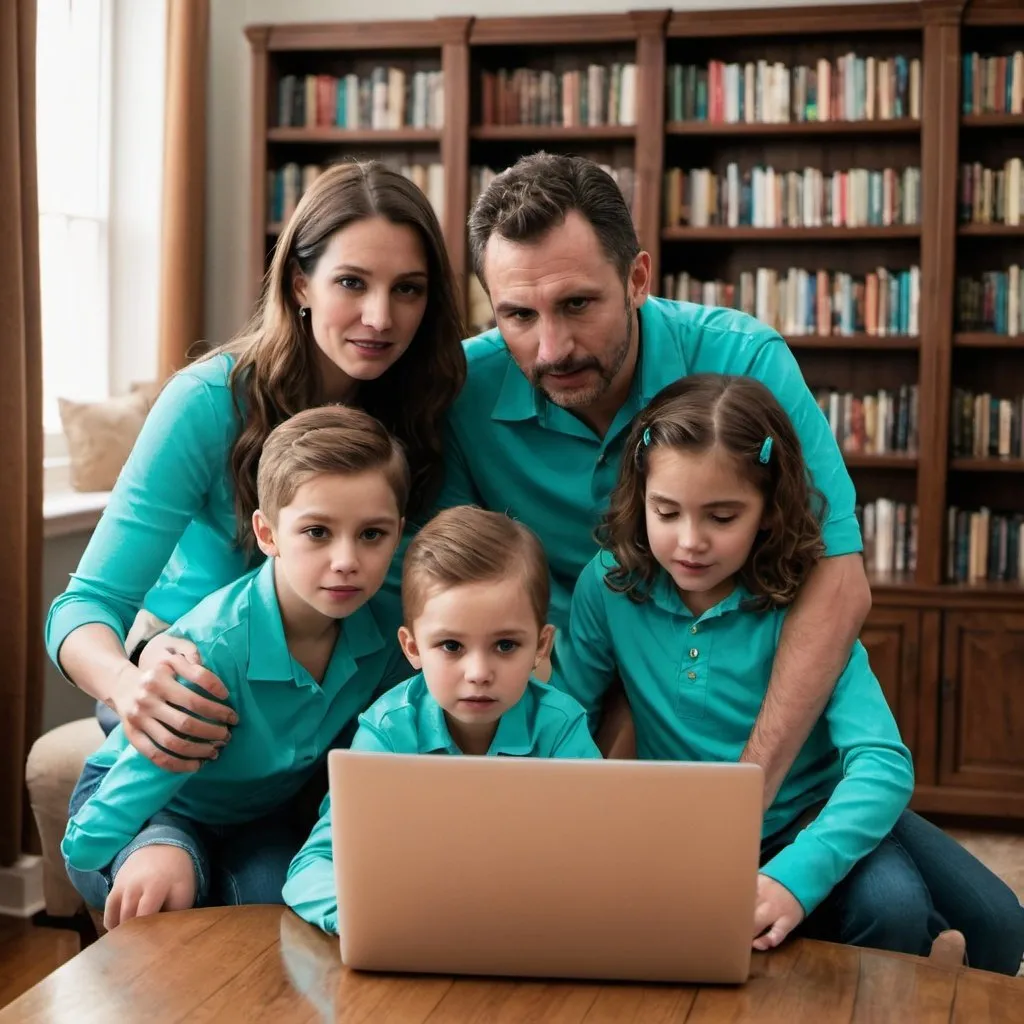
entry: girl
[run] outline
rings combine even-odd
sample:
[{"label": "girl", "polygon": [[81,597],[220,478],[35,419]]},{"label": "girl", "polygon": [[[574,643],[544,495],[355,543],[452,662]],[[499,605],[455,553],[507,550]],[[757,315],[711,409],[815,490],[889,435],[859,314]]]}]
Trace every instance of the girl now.
[{"label": "girl", "polygon": [[[568,635],[559,644],[556,680],[596,717],[602,695],[618,674],[632,706],[639,757],[672,760],[738,760],[762,703],[787,609],[823,552],[820,530],[824,502],[810,487],[798,437],[770,390],[751,378],[694,374],[666,387],[636,420],[599,538],[604,548],[583,571],[574,592]],[[806,936],[925,955],[940,929],[962,929],[973,965],[997,969],[1020,957],[1024,928],[1013,894],[976,862],[969,868],[975,894],[1001,903],[1011,925],[996,963],[978,963],[977,953],[996,947],[974,919],[945,920],[917,866],[894,833],[914,788],[911,759],[858,640],[822,714],[765,816],[753,935],[755,949],[775,947],[797,925]],[[970,855],[949,840],[957,864]]]},{"label": "girl", "polygon": [[49,655],[72,681],[112,709],[139,751],[170,770],[193,770],[228,738],[235,716],[228,708],[179,684],[176,673],[220,699],[227,695],[220,681],[194,661],[167,653],[149,673],[137,667],[143,641],[126,654],[125,637],[140,608],[152,618],[151,635],[260,562],[249,526],[256,503],[256,469],[262,447],[274,426],[301,410],[326,403],[354,404],[375,415],[404,446],[412,468],[411,514],[428,507],[441,471],[441,424],[464,379],[463,331],[452,274],[438,222],[426,198],[411,182],[377,162],[340,164],[325,171],[305,194],[277,243],[259,308],[246,334],[172,377],[157,400],[66,592],[53,603],[45,628]]}]

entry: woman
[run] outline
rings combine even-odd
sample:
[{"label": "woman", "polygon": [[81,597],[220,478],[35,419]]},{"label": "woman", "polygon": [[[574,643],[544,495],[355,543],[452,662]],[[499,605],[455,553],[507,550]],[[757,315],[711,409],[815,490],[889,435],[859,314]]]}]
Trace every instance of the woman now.
[{"label": "woman", "polygon": [[218,697],[226,696],[219,680],[200,666],[165,652],[148,672],[137,666],[141,645],[126,653],[125,638],[140,608],[159,624],[173,621],[213,591],[239,577],[259,560],[249,526],[256,503],[255,476],[262,445],[275,425],[304,408],[335,401],[358,405],[379,419],[404,445],[412,468],[411,516],[426,510],[435,492],[441,471],[441,431],[446,412],[464,381],[463,329],[454,283],[439,224],[425,196],[408,180],[378,162],[340,164],[324,171],[303,197],[277,243],[260,305],[246,333],[171,378],[153,407],[69,587],[52,605],[45,628],[48,652],[67,677],[118,715],[132,744],[157,763],[173,770],[192,770],[228,738],[233,712],[178,683],[176,673]]}]

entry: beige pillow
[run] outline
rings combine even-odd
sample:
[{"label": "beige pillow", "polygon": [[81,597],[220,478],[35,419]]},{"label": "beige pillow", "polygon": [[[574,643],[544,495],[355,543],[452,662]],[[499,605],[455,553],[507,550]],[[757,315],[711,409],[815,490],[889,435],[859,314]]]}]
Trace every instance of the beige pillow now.
[{"label": "beige pillow", "polygon": [[136,385],[131,394],[98,402],[79,402],[58,398],[60,416],[69,452],[71,485],[74,490],[84,492],[111,490],[141,430],[145,418],[159,391],[159,384]]}]

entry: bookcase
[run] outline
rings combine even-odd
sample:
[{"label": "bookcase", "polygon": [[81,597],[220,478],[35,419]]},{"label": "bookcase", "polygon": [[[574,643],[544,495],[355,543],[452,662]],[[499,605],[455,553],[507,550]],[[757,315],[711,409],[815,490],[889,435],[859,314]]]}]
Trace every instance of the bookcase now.
[{"label": "bookcase", "polygon": [[[628,200],[660,294],[746,308],[781,330],[837,434],[858,492],[874,606],[861,637],[914,757],[917,777],[914,807],[929,812],[1024,819],[1024,584],[1019,573],[1024,487],[1021,423],[1024,403],[1024,220],[1024,55],[1024,5],[1017,0],[921,0],[863,5],[700,12],[668,10],[570,16],[255,26],[246,29],[252,52],[252,204],[249,267],[254,300],[275,238],[274,172],[314,167],[351,155],[386,158],[412,176],[417,165],[440,164],[431,181],[456,274],[464,284],[469,323],[485,328],[490,311],[467,266],[466,220],[472,199],[490,175],[535,149],[585,154],[613,171]],[[283,124],[283,116],[319,89],[333,123]],[[339,79],[360,90],[370,126],[339,121]],[[434,120],[425,125],[415,82],[444,80]],[[394,110],[404,92],[404,117],[399,128]]]}]

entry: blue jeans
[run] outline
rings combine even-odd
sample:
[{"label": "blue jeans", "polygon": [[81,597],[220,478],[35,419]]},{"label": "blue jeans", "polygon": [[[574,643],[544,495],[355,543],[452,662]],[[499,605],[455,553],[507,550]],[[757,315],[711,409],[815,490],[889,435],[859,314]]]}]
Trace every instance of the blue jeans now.
[{"label": "blue jeans", "polygon": [[[185,850],[192,860],[196,881],[195,906],[283,903],[281,893],[289,865],[306,836],[295,821],[290,808],[285,808],[259,819],[238,825],[222,826],[205,825],[170,811],[162,811],[152,817],[136,837],[103,869],[83,872],[66,864],[70,880],[89,906],[102,911],[120,868],[132,853],[148,845],[173,845]],[[87,762],[70,800],[69,815],[73,816],[96,791],[108,771]]]},{"label": "blue jeans", "polygon": [[[965,935],[969,966],[1014,975],[1024,953],[1024,909],[1006,885],[947,834],[909,810],[904,812],[891,832],[871,854],[861,860],[796,930],[796,934],[824,940],[926,956],[936,935],[947,928],[956,928]],[[766,840],[762,846],[762,864],[792,839],[801,826],[797,824]]]}]

